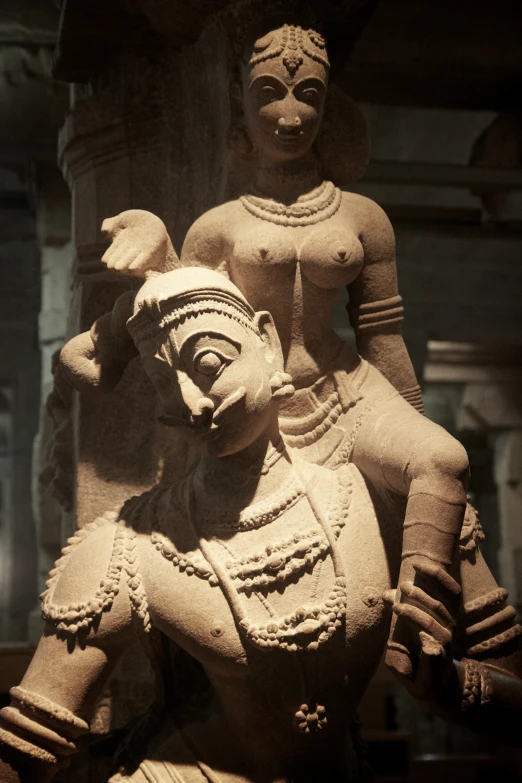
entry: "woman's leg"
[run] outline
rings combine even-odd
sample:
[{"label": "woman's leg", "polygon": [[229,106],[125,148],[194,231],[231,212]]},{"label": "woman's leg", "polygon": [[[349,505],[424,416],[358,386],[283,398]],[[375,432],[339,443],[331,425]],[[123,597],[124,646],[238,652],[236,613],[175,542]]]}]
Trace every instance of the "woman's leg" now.
[{"label": "woman's leg", "polygon": [[[454,558],[466,507],[466,492],[469,470],[467,454],[461,444],[442,428],[424,417],[398,396],[382,402],[368,413],[358,431],[351,460],[375,486],[383,487],[407,498],[399,585],[415,580],[414,559],[427,561],[438,570],[449,571]],[[400,673],[408,676],[411,671],[407,641],[399,623],[392,627],[387,662]]]}]

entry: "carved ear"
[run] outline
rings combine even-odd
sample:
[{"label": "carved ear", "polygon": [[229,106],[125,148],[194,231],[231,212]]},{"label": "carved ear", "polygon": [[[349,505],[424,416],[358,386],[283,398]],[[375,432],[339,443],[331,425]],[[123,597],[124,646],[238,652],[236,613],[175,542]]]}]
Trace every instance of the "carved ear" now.
[{"label": "carved ear", "polygon": [[352,99],[339,87],[330,83],[326,98],[322,123],[319,133],[314,145],[316,153],[322,166],[323,175],[340,187],[356,182],[366,169],[370,156],[370,138],[364,115]]},{"label": "carved ear", "polygon": [[244,124],[243,117],[242,86],[237,80],[231,83],[229,92],[231,113],[231,120],[227,138],[227,146],[241,161],[252,160],[255,156],[255,149]]},{"label": "carved ear", "polygon": [[265,355],[266,361],[270,364],[275,363],[278,367],[282,369],[284,364],[281,346],[280,342],[274,322],[269,312],[265,311],[260,311],[255,314],[255,322],[260,334],[265,347]]},{"label": "carved ear", "polygon": [[230,98],[233,110],[241,110],[242,106],[242,90],[240,82],[235,81],[230,84]]}]

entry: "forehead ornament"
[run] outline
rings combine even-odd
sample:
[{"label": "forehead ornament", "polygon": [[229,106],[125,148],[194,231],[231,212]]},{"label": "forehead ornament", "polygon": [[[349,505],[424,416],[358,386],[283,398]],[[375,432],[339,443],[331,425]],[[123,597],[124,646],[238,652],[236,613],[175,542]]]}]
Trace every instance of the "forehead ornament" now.
[{"label": "forehead ornament", "polygon": [[251,68],[258,64],[270,59],[281,57],[284,65],[290,76],[294,77],[304,60],[305,56],[321,64],[328,72],[330,65],[326,53],[326,42],[320,34],[313,30],[304,31],[300,26],[287,25],[285,24],[282,29],[277,31],[271,36],[266,36],[258,40],[254,46],[255,52],[248,63]]}]

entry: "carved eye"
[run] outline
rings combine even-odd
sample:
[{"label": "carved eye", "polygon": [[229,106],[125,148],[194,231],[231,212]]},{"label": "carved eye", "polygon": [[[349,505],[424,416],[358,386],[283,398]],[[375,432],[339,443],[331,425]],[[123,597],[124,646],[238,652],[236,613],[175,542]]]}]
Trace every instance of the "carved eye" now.
[{"label": "carved eye", "polygon": [[302,92],[301,96],[301,100],[307,103],[312,104],[316,102],[318,98],[318,92],[315,88],[309,87]]},{"label": "carved eye", "polygon": [[209,376],[215,375],[224,367],[226,363],[221,356],[212,351],[206,351],[197,355],[194,360],[194,366],[197,371],[204,375]]},{"label": "carved eye", "polygon": [[261,99],[266,103],[274,102],[277,98],[277,92],[274,86],[266,85],[261,88],[260,93]]},{"label": "carved eye", "polygon": [[172,379],[165,375],[157,372],[153,372],[149,376],[156,390],[162,395],[168,394],[171,388],[172,383]]}]

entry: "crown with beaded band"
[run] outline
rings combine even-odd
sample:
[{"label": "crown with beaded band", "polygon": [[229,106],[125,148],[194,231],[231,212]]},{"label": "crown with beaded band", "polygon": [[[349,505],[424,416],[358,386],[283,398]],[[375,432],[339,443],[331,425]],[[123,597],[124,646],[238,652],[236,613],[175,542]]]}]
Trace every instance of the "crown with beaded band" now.
[{"label": "crown with beaded band", "polygon": [[241,292],[227,277],[216,271],[200,267],[184,267],[150,278],[139,290],[135,298],[133,315],[127,320],[127,328],[136,344],[159,333],[166,327],[174,327],[188,318],[206,312],[212,312],[224,314],[260,336],[255,320],[255,312]]},{"label": "crown with beaded band", "polygon": [[300,26],[284,24],[282,28],[260,38],[254,45],[254,53],[248,63],[250,68],[267,60],[280,57],[290,76],[294,77],[299,68],[303,63],[305,56],[321,64],[329,72],[330,65],[326,51],[326,43],[324,38],[317,32],[311,29],[305,30]]}]

